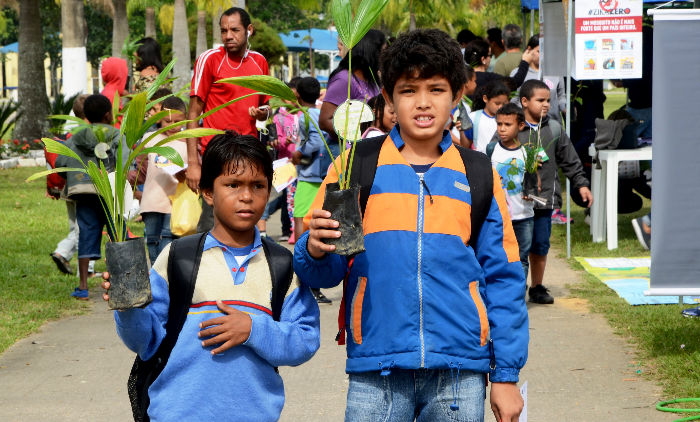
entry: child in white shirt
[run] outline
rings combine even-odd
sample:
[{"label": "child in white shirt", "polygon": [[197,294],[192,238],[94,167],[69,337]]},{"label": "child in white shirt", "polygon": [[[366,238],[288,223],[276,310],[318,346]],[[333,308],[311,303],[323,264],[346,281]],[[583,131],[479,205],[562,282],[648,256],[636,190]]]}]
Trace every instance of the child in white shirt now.
[{"label": "child in white shirt", "polygon": [[476,111],[472,111],[469,116],[473,124],[473,128],[466,131],[465,135],[471,143],[470,147],[475,150],[485,153],[486,147],[491,140],[497,128],[495,117],[496,113],[503,105],[508,103],[510,92],[506,85],[499,81],[492,81],[485,85],[482,97],[482,101],[477,101],[473,104]]},{"label": "child in white shirt", "polygon": [[525,166],[523,148],[518,139],[518,135],[525,125],[525,117],[523,112],[517,105],[510,103],[500,108],[496,113],[497,131],[500,140],[488,146],[486,154],[490,157],[493,166],[500,175],[504,191],[508,200],[513,227],[519,247],[519,253],[526,279],[527,278],[529,267],[528,259],[531,246],[534,227],[534,214],[533,201],[523,196],[523,181]]}]

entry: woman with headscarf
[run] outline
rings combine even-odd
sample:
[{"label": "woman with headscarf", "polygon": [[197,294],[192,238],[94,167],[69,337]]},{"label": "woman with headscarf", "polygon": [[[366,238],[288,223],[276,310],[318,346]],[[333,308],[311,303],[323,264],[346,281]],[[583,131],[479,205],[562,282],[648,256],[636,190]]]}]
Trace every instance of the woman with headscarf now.
[{"label": "woman with headscarf", "polygon": [[[120,97],[124,95],[128,76],[127,62],[123,59],[115,57],[111,57],[103,60],[101,67],[101,75],[104,83],[104,87],[101,94],[107,97],[114,107],[115,94],[118,93]],[[120,128],[121,116],[116,123],[115,127]],[[123,109],[122,108],[120,99],[119,110]],[[115,120],[118,116],[114,116]]]}]

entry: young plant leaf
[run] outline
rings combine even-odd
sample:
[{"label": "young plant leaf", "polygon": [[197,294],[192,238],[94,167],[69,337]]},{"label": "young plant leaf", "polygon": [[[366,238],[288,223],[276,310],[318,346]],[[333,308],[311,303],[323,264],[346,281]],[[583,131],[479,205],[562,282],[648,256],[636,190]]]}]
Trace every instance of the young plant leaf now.
[{"label": "young plant leaf", "polygon": [[202,120],[207,117],[217,112],[223,108],[227,107],[232,104],[241,100],[249,97],[255,95],[261,95],[261,93],[257,92],[249,94],[248,94],[238,98],[229,101],[223,104],[218,106],[199,116],[199,119]]},{"label": "young plant leaf", "polygon": [[276,78],[265,75],[253,75],[249,76],[226,78],[216,81],[216,83],[229,83],[256,91],[263,94],[275,97],[294,102],[297,100],[292,90],[283,82]]},{"label": "young plant leaf", "polygon": [[357,10],[353,21],[351,37],[351,43],[347,46],[351,49],[360,41],[373,25],[387,5],[389,0],[363,0]]},{"label": "young plant leaf", "polygon": [[84,167],[84,164],[80,157],[68,147],[61,143],[48,138],[42,138],[42,141],[44,144],[47,152],[67,156],[75,159],[79,161]]},{"label": "young plant leaf", "polygon": [[352,6],[350,0],[333,0],[331,7],[332,15],[339,36],[341,40],[348,48],[352,48],[351,42],[352,38]]},{"label": "young plant leaf", "polygon": [[165,82],[173,67],[178,60],[175,56],[173,58],[158,76],[147,92],[147,99],[150,100],[153,95]]},{"label": "young plant leaf", "polygon": [[52,115],[48,118],[53,119],[69,121],[73,122],[81,126],[89,126],[89,124],[84,121],[84,120],[74,116],[66,115]]},{"label": "young plant leaf", "polygon": [[176,150],[171,147],[165,146],[156,146],[154,147],[146,148],[141,151],[139,155],[151,153],[155,153],[164,157],[180,167],[184,167],[184,161]]},{"label": "young plant leaf", "polygon": [[146,103],[146,93],[142,92],[134,97],[129,104],[129,108],[124,117],[121,127],[121,132],[126,138],[127,145],[131,150],[133,147],[140,138],[139,134],[141,129],[142,129]]},{"label": "young plant leaf", "polygon": [[77,168],[56,168],[52,169],[33,174],[25,180],[28,182],[35,180],[39,178],[47,176],[51,174],[63,172],[79,172],[86,173],[85,169]]}]

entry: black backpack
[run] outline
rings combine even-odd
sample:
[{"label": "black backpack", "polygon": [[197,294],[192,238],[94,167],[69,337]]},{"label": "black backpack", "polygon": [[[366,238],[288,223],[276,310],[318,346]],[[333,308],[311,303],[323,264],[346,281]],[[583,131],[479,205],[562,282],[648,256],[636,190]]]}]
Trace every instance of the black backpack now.
[{"label": "black backpack", "polygon": [[[127,388],[131,404],[134,422],[150,422],[147,412],[149,404],[148,390],[167,364],[169,357],[187,317],[193,294],[204,245],[207,233],[184,237],[173,241],[169,250],[168,272],[170,304],[165,336],[156,353],[151,359],[144,361],[136,356],[127,384]],[[292,256],[290,251],[270,240],[262,238],[263,249],[270,269],[272,284],[271,307],[274,321],[279,321],[285,296],[291,284],[293,275]]]},{"label": "black backpack", "polygon": [[[490,209],[493,195],[493,172],[490,159],[483,153],[454,145],[460,154],[464,164],[469,184],[472,203],[471,223],[472,231],[469,244],[476,251],[478,237],[482,226]],[[355,153],[350,180],[351,183],[357,183],[361,186],[359,200],[363,217],[373,184],[377,168],[379,154],[386,136],[364,139],[355,146]],[[471,183],[476,180],[480,183]]]}]

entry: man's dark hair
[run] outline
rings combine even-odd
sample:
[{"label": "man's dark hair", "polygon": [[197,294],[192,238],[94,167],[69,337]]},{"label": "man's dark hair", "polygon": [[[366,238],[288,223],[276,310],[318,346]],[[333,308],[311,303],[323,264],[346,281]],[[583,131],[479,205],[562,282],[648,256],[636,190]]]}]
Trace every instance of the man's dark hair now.
[{"label": "man's dark hair", "polygon": [[167,109],[180,111],[183,115],[187,115],[187,107],[184,101],[180,98],[176,96],[172,96],[165,99],[162,103],[162,108],[163,110]]},{"label": "man's dark hair", "polygon": [[382,48],[386,45],[386,37],[380,30],[370,29],[360,41],[352,48],[352,69],[349,69],[349,56],[347,53],[340,62],[338,66],[329,76],[329,82],[338,73],[344,70],[348,70],[352,74],[358,70],[362,73],[364,80],[371,86],[378,86],[379,78],[377,71],[380,66],[380,56],[382,52]]},{"label": "man's dark hair", "polygon": [[75,116],[81,119],[85,119],[84,106],[84,104],[85,100],[90,96],[87,94],[82,94],[75,98],[72,108],[73,112]]},{"label": "man's dark hair", "polygon": [[244,29],[247,29],[250,24],[251,24],[251,20],[250,16],[246,10],[238,7],[232,7],[223,12],[219,23],[220,25],[222,20],[224,16],[230,16],[235,14],[239,14],[241,23]]},{"label": "man's dark hair", "polygon": [[214,180],[221,175],[239,174],[250,167],[254,171],[262,171],[268,182],[268,191],[272,188],[273,166],[271,158],[265,145],[252,135],[242,135],[228,129],[225,133],[214,136],[207,146],[202,159],[200,184],[199,189],[213,189]]},{"label": "man's dark hair", "polygon": [[136,53],[138,56],[136,70],[141,71],[153,65],[157,69],[158,73],[162,72],[164,67],[162,61],[161,50],[157,41],[150,37],[146,37],[138,41],[139,46]]},{"label": "man's dark hair", "polygon": [[511,93],[517,90],[517,84],[513,77],[504,77],[498,80],[503,83],[508,88]]},{"label": "man's dark hair", "polygon": [[161,98],[168,96],[172,94],[171,90],[167,88],[158,88],[160,89],[156,90],[150,100],[150,101],[154,101]]},{"label": "man's dark hair", "polygon": [[447,78],[451,86],[453,100],[459,95],[463,86],[467,81],[466,65],[459,44],[446,33],[437,29],[417,29],[401,35],[382,54],[380,67],[382,80],[389,97],[393,99],[393,92],[397,81],[403,76],[412,79],[425,79],[437,75]]},{"label": "man's dark hair", "polygon": [[514,24],[508,24],[503,28],[502,35],[503,42],[506,49],[510,49],[519,48],[522,42],[522,33],[521,29],[518,25]]},{"label": "man's dark hair", "polygon": [[497,43],[495,44],[501,48],[504,48],[503,43],[502,36],[502,32],[500,28],[492,28],[487,31],[487,36],[489,43],[492,42]]},{"label": "man's dark hair", "polygon": [[456,40],[461,44],[465,44],[465,45],[477,39],[476,35],[471,31],[467,29],[462,29],[457,35]]},{"label": "man's dark hair", "polygon": [[320,92],[321,88],[318,80],[312,77],[304,77],[298,82],[296,87],[298,95],[304,102],[314,104],[320,96]]},{"label": "man's dark hair", "polygon": [[470,42],[465,46],[464,55],[464,61],[471,66],[478,66],[483,65],[482,58],[488,58],[490,55],[490,45],[486,41],[480,40],[475,40]]},{"label": "man's dark hair", "polygon": [[539,33],[535,34],[528,40],[527,47],[531,49],[534,49],[539,46]]},{"label": "man's dark hair", "polygon": [[106,96],[99,94],[94,94],[86,98],[83,105],[85,116],[90,123],[94,124],[102,122],[106,114],[112,111],[112,105],[110,101]]},{"label": "man's dark hair", "polygon": [[550,88],[544,82],[537,79],[532,79],[524,82],[521,88],[519,96],[521,98],[525,98],[529,100],[534,96],[536,90],[543,89],[550,91]]},{"label": "man's dark hair", "polygon": [[516,115],[516,120],[518,124],[525,122],[525,116],[523,110],[514,103],[508,103],[504,105],[497,111],[496,116],[511,116]]},{"label": "man's dark hair", "polygon": [[381,125],[384,117],[384,110],[386,102],[382,94],[380,94],[374,97],[373,97],[367,101],[367,105],[370,107],[373,112],[374,116],[374,121],[361,123],[360,128],[361,133],[364,133],[373,123],[378,121]]}]

